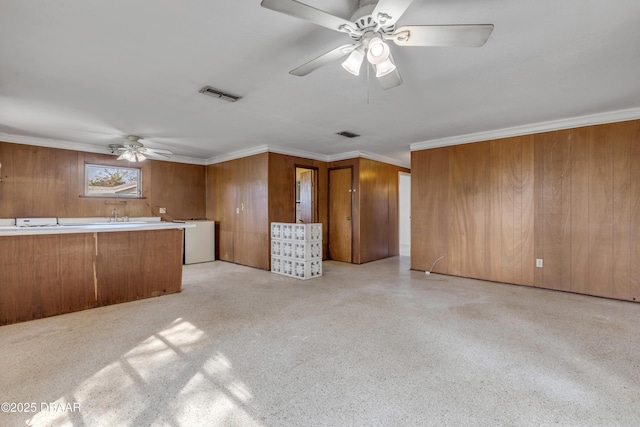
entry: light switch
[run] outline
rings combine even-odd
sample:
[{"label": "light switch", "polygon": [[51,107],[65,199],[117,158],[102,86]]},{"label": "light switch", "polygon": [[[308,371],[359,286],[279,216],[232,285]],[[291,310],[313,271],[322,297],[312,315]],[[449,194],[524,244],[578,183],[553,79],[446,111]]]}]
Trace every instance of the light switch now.
[{"label": "light switch", "polygon": [[543,266],[543,259],[536,259],[536,267],[538,268],[542,268]]}]

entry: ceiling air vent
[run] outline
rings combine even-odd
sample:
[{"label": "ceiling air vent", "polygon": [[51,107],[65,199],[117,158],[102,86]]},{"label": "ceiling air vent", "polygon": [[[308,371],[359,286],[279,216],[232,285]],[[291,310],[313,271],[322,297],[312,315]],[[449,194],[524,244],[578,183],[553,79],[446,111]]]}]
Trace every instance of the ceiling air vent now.
[{"label": "ceiling air vent", "polygon": [[200,93],[217,98],[231,102],[234,102],[243,98],[240,96],[234,95],[214,88],[210,86],[206,86],[199,90],[199,94]]},{"label": "ceiling air vent", "polygon": [[342,132],[337,132],[337,135],[339,135],[343,136],[347,138],[353,138],[358,137],[361,135],[348,131],[340,131]]}]

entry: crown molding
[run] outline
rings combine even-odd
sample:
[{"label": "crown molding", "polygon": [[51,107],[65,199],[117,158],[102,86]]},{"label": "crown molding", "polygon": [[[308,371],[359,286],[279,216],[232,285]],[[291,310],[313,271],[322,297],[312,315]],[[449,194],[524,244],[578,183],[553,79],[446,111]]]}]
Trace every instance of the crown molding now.
[{"label": "crown molding", "polygon": [[386,156],[368,152],[364,151],[351,151],[333,155],[327,156],[327,162],[332,162],[356,158],[363,158],[397,166],[406,168],[410,168],[409,163],[405,163],[392,158]]},{"label": "crown molding", "polygon": [[[398,166],[409,168],[409,165],[392,158],[383,155],[362,151],[353,151],[330,155],[326,155],[274,145],[262,145],[241,150],[206,159],[174,155],[167,159],[151,159],[162,161],[201,165],[209,165],[237,159],[263,153],[269,152],[325,162],[331,162],[356,158],[364,158]],[[0,140],[5,142],[85,152],[111,155],[110,151],[105,147],[82,143],[10,134],[0,132]]]},{"label": "crown molding", "polygon": [[386,156],[368,152],[360,151],[360,157],[380,162],[394,165],[400,167],[406,168],[410,168],[410,162],[405,163],[392,158]]},{"label": "crown molding", "polygon": [[321,161],[326,162],[329,156],[307,151],[289,148],[273,145],[268,145],[268,151],[274,153],[293,156],[308,159]]},{"label": "crown molding", "polygon": [[201,165],[205,166],[206,164],[206,159],[189,157],[184,156],[172,155],[171,156],[171,157],[167,159],[157,159],[155,158],[150,160],[166,161],[180,163],[188,164]]},{"label": "crown molding", "polygon": [[328,155],[326,161],[328,162],[332,162],[350,159],[356,158],[360,157],[360,151],[349,151],[351,152],[346,152],[333,155]]},{"label": "crown molding", "polygon": [[89,144],[77,143],[67,141],[50,139],[44,138],[0,133],[0,140],[5,142],[53,148],[96,153],[103,154],[109,154],[109,150],[105,148]]},{"label": "crown molding", "polygon": [[[90,144],[86,144],[60,140],[48,139],[44,138],[0,133],[0,141],[28,145],[84,152],[88,152],[100,154],[111,155],[109,149]],[[167,159],[159,159],[154,158],[149,160],[166,161],[180,163],[203,165],[206,164],[204,159],[183,156],[173,155]]]},{"label": "crown molding", "polygon": [[206,160],[206,165],[210,165],[224,162],[254,155],[263,153],[268,152],[268,145],[263,145],[259,146],[246,149],[240,150],[218,156],[210,158]]},{"label": "crown molding", "polygon": [[207,159],[205,164],[209,165],[242,158],[262,153],[269,152],[315,160],[326,161],[328,156],[306,151],[299,150],[273,145],[262,145],[255,147],[236,151],[222,155]]},{"label": "crown molding", "polygon": [[248,149],[240,150],[223,155],[207,159],[205,164],[209,165],[246,157],[253,155],[269,152],[325,162],[331,162],[356,158],[365,158],[402,167],[410,168],[409,165],[398,161],[392,158],[372,153],[360,151],[353,151],[341,153],[333,155],[324,155],[312,152],[300,150],[274,145],[262,145]]},{"label": "crown molding", "polygon": [[491,140],[510,137],[534,134],[545,132],[569,129],[587,126],[611,123],[640,119],[640,108],[627,109],[575,117],[506,128],[491,131],[468,134],[425,141],[411,144],[409,148],[413,151]]}]

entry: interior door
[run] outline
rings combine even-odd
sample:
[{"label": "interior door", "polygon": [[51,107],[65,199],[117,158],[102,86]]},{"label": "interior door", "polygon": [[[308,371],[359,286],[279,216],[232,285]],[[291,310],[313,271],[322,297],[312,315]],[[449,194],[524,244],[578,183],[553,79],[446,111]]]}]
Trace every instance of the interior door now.
[{"label": "interior door", "polygon": [[329,257],[333,260],[352,263],[352,168],[342,168],[340,169],[330,169],[329,174]]},{"label": "interior door", "polygon": [[309,170],[301,173],[300,176],[300,218],[303,223],[311,223],[315,222],[313,213],[315,208],[313,202],[314,198],[313,171]]}]

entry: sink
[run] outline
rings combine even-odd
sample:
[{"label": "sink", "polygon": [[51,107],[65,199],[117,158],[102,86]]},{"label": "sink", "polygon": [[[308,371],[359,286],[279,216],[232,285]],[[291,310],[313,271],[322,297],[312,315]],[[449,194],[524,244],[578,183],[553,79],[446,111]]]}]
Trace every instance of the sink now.
[{"label": "sink", "polygon": [[139,224],[146,224],[146,222],[140,221],[130,221],[128,222],[99,222],[77,223],[72,223],[58,224],[61,226],[71,226],[76,227],[89,226],[93,226],[97,225],[102,226],[120,226],[130,224],[136,225]]},{"label": "sink", "polygon": [[94,223],[78,225],[77,227],[85,228],[89,229],[96,228],[102,228],[111,226],[116,227],[120,227],[129,228],[138,227],[147,223],[143,222],[127,222],[123,223]]},{"label": "sink", "polygon": [[74,226],[74,227],[90,225],[113,226],[119,226],[125,224],[143,224],[160,222],[161,217],[128,217],[128,221],[123,221],[124,217],[118,217],[118,221],[114,223],[113,218],[106,217],[82,217],[62,218],[58,218],[58,224],[62,226]]}]

